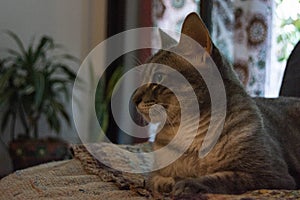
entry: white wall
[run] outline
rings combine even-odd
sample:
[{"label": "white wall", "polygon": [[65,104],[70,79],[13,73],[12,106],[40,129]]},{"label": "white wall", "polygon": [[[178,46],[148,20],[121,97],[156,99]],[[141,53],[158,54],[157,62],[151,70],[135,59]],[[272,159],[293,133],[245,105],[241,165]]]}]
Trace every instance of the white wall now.
[{"label": "white wall", "polygon": [[[64,45],[67,51],[71,54],[83,60],[88,53],[97,43],[105,38],[106,26],[105,20],[106,12],[106,0],[0,0],[0,31],[9,29],[18,34],[25,43],[27,45],[34,35],[38,39],[40,36],[45,34],[53,37],[56,42]],[[70,142],[79,142],[78,137],[74,129],[74,128],[63,127],[62,137]],[[0,35],[0,57],[4,56],[3,49],[8,47],[15,48],[16,46],[6,35],[1,32]],[[2,159],[5,152],[0,148],[0,166],[8,166],[7,161]],[[7,144],[9,140],[9,134],[1,134],[2,140]],[[78,70],[79,65],[73,65],[74,70]],[[70,111],[71,109],[71,105],[67,105]],[[0,147],[4,146],[0,142]],[[48,132],[45,130],[41,132]]]}]

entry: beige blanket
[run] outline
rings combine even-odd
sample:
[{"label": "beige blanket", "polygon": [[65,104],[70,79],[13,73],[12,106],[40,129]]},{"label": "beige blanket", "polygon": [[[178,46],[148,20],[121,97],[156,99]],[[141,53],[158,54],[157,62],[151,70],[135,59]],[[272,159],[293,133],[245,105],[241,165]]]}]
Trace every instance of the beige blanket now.
[{"label": "beige blanket", "polygon": [[[11,199],[82,199],[86,200],[93,199],[151,199],[151,193],[145,187],[146,174],[133,174],[120,172],[107,167],[100,163],[90,155],[82,145],[73,146],[74,158],[71,160],[55,162],[41,165],[23,170],[18,171],[0,180],[0,199],[6,200]],[[209,194],[187,197],[186,199],[226,199],[231,200],[240,199],[300,199],[300,191],[272,190],[259,190],[240,195],[217,195]],[[97,154],[108,157],[113,162],[117,161],[117,164],[122,165],[130,163],[127,159],[114,154],[114,148],[109,144],[97,144],[92,147],[97,149]],[[149,151],[149,145],[141,145],[137,146],[121,146],[130,151]],[[145,167],[149,167],[149,163],[145,162]],[[167,199],[172,199],[172,197],[164,197]]]}]

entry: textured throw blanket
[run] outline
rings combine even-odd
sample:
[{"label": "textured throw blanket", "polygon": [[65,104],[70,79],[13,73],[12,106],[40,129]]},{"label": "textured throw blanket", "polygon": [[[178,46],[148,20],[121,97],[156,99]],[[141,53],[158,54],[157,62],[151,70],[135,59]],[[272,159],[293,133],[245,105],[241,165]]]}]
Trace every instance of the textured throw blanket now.
[{"label": "textured throw blanket", "polygon": [[[147,174],[137,174],[121,172],[104,165],[95,159],[86,149],[83,145],[74,145],[72,149],[74,156],[73,160],[62,161],[45,164],[23,170],[20,170],[0,180],[0,199],[6,200],[9,199],[83,199],[87,200],[92,199],[138,199],[152,199],[151,193],[145,187],[145,183],[147,179]],[[240,195],[202,194],[191,197],[187,197],[184,199],[206,199],[227,200],[274,199],[300,199],[300,191],[274,190],[257,190]],[[94,150],[95,154],[100,156],[113,166],[123,167],[128,170],[131,167],[137,167],[137,165],[145,170],[152,166],[151,160],[147,158],[142,159],[142,164],[133,157],[124,157],[124,155],[115,152],[115,147],[111,144],[103,143],[101,144],[92,144],[87,147]],[[147,152],[152,150],[149,144],[144,144],[135,146],[125,145],[119,147],[132,152]],[[165,199],[172,199],[172,197],[165,197]]]}]

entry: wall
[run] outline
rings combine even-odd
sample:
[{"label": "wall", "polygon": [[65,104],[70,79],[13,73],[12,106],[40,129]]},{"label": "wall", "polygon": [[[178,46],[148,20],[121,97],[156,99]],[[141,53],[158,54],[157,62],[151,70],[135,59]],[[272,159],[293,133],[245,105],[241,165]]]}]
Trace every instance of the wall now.
[{"label": "wall", "polygon": [[[4,55],[3,49],[8,47],[13,48],[17,46],[1,31],[9,29],[18,34],[27,46],[34,35],[37,38],[45,34],[53,37],[56,42],[64,45],[66,50],[71,54],[83,60],[90,50],[98,43],[105,38],[106,30],[106,0],[1,0],[0,5],[0,57]],[[11,168],[4,146],[4,144],[0,143],[0,166],[7,166],[3,169],[0,168],[0,175]],[[75,129],[64,126],[61,137],[70,142],[79,142]],[[9,135],[5,133],[0,135],[2,140],[7,145],[9,141]],[[41,133],[47,133],[41,136],[47,136],[49,133],[46,128],[42,128]],[[79,65],[73,65],[74,70],[78,70]],[[71,105],[66,105],[70,112],[71,110]]]}]

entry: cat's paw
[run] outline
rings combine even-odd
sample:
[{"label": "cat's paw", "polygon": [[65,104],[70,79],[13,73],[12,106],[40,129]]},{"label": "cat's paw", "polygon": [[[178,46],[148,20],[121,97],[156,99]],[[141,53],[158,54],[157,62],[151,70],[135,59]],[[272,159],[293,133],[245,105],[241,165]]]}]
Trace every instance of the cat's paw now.
[{"label": "cat's paw", "polygon": [[177,182],[174,187],[173,190],[173,195],[176,196],[184,196],[194,194],[203,193],[207,193],[210,191],[208,187],[203,184],[195,179],[191,178],[187,179],[185,179]]},{"label": "cat's paw", "polygon": [[172,192],[173,188],[175,184],[175,180],[171,177],[165,177],[157,175],[157,176],[152,177],[151,182],[152,191],[155,192],[164,193],[168,193]]}]

